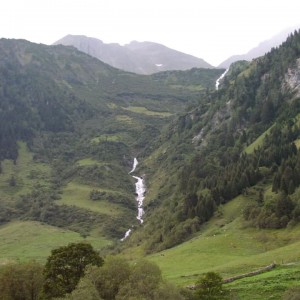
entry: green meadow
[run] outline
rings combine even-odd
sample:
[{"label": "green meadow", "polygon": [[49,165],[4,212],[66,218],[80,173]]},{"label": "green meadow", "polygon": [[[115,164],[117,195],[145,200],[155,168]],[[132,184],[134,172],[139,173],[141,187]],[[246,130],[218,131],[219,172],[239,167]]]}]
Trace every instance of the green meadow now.
[{"label": "green meadow", "polygon": [[[299,286],[300,278],[300,264],[287,264],[285,265],[279,266],[271,271],[255,276],[242,279],[233,282],[229,284],[225,284],[224,287],[231,291],[232,296],[233,294],[233,299],[253,300],[274,299],[281,299],[284,292],[289,288],[293,286]],[[297,298],[288,298],[291,299],[299,299]]]},{"label": "green meadow", "polygon": [[95,235],[92,235],[86,238],[82,238],[79,233],[64,229],[40,223],[41,222],[25,221],[14,221],[7,224],[0,226],[0,234],[1,238],[0,249],[1,256],[0,261],[0,265],[12,261],[22,261],[35,260],[44,262],[49,255],[52,249],[72,243],[85,241],[91,243],[95,249],[100,249],[110,244],[108,240]]},{"label": "green meadow", "polygon": [[242,209],[246,203],[247,197],[240,196],[224,206],[222,216],[215,217],[203,226],[201,233],[190,240],[173,248],[149,256],[148,258],[158,264],[162,270],[164,277],[173,282],[182,286],[193,284],[201,274],[211,271],[218,272],[224,278],[253,271],[270,264],[274,262],[278,264],[296,263],[300,262],[300,226],[279,230],[262,230],[248,227],[242,219],[241,215]]},{"label": "green meadow", "polygon": [[149,110],[148,109],[144,107],[134,106],[130,106],[122,109],[127,110],[135,113],[144,114],[150,116],[164,117],[168,117],[172,115],[171,113],[167,112],[161,112]]},{"label": "green meadow", "polygon": [[[15,163],[11,160],[5,160],[1,163],[2,169],[0,176],[0,196],[2,197],[17,196],[29,192],[33,186],[47,187],[49,185],[50,167],[46,164],[34,161],[32,153],[28,151],[26,144],[23,142],[19,142],[18,145],[19,150],[19,154],[18,158]],[[14,185],[10,184],[12,177],[16,181]]]},{"label": "green meadow", "polygon": [[[69,182],[63,190],[62,198],[56,202],[57,204],[72,205],[99,213],[114,216],[118,215],[122,213],[122,209],[116,204],[110,202],[106,200],[98,200],[94,201],[89,198],[90,193],[93,189],[93,187],[89,185],[86,185],[75,182]],[[98,190],[104,191],[98,188],[96,189]]]}]

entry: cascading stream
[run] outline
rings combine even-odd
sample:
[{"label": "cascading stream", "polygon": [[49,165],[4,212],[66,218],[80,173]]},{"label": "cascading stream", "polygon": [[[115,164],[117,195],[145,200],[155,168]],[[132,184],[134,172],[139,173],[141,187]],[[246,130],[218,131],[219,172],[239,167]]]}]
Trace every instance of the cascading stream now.
[{"label": "cascading stream", "polygon": [[229,69],[226,69],[224,73],[216,80],[215,87],[217,91],[219,89],[220,81],[224,78],[227,73]]},{"label": "cascading stream", "polygon": [[[133,178],[137,180],[137,182],[135,183],[137,198],[136,196],[136,200],[138,204],[138,209],[137,218],[142,225],[143,222],[143,218],[142,218],[144,214],[143,206],[144,196],[146,189],[145,187],[143,178],[136,176],[132,176]],[[134,172],[138,164],[138,162],[136,158],[134,158],[133,166],[131,171],[128,173],[130,174]],[[121,241],[124,241],[130,234],[132,230],[133,229],[128,229],[125,234]]]}]

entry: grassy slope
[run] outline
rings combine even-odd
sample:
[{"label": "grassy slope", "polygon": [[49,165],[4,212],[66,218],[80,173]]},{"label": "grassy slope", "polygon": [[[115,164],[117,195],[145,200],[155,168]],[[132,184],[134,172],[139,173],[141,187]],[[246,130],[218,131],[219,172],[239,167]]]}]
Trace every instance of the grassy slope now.
[{"label": "grassy slope", "polygon": [[100,249],[109,244],[109,241],[92,235],[84,239],[77,233],[67,230],[39,223],[40,222],[22,221],[14,221],[0,227],[0,234],[1,238],[0,251],[1,255],[0,264],[10,261],[18,260],[23,261],[33,259],[43,262],[50,254],[51,250],[69,243],[74,242],[86,241],[92,244],[95,249]]},{"label": "grassy slope", "polygon": [[[42,186],[49,186],[49,179],[50,169],[48,165],[41,163],[34,162],[32,158],[32,153],[29,152],[25,143],[20,142],[18,143],[19,149],[19,155],[15,165],[11,160],[4,160],[2,163],[2,172],[0,175],[0,198],[7,198],[5,197],[15,196],[29,192],[33,186],[37,185]],[[12,176],[14,176],[16,180],[16,186],[10,186],[9,181]]]},{"label": "grassy slope", "polygon": [[[253,153],[253,151],[263,144],[264,139],[269,133],[274,126],[276,124],[274,124],[271,126],[264,132],[252,143],[247,147],[244,149],[245,153],[249,154]],[[300,124],[300,114],[298,114],[295,118],[295,125],[299,126]],[[298,149],[300,145],[300,141],[298,138],[295,142],[295,146],[296,145]]]},{"label": "grassy slope", "polygon": [[143,107],[134,106],[130,106],[126,108],[123,109],[136,113],[143,114],[151,116],[166,117],[168,117],[172,115],[171,113],[167,112],[159,112],[148,110],[147,108]]},{"label": "grassy slope", "polygon": [[189,241],[171,249],[149,256],[149,259],[157,263],[161,267],[164,277],[178,284],[183,286],[194,283],[200,274],[210,271],[220,272],[223,277],[227,277],[238,274],[250,272],[264,266],[268,265],[274,261],[281,263],[298,262],[300,254],[300,226],[291,229],[275,230],[261,230],[245,227],[241,217],[241,211],[247,200],[244,196],[240,196],[224,206],[223,217],[215,217],[208,222],[203,228],[200,234]]},{"label": "grassy slope", "polygon": [[264,140],[264,139],[266,136],[270,131],[273,127],[275,125],[273,125],[264,132],[252,143],[247,147],[246,148],[244,151],[245,151],[245,153],[249,154],[253,153],[253,151],[259,147],[260,146],[261,146]]},{"label": "grassy slope", "polygon": [[300,264],[287,264],[277,267],[269,272],[264,273],[256,276],[238,280],[232,283],[224,285],[228,289],[229,289],[234,296],[234,299],[256,300],[267,299],[281,299],[283,293],[290,287],[299,285],[300,277]]},{"label": "grassy slope", "polygon": [[[50,250],[59,246],[67,244],[70,242],[82,241],[83,239],[78,233],[68,230],[57,228],[52,226],[44,225],[38,222],[23,221],[14,221],[0,227],[0,233],[1,239],[0,250],[1,256],[0,261],[13,260],[25,260],[32,259],[45,260],[50,253]],[[24,142],[19,142],[19,156],[15,164],[9,160],[2,161],[2,172],[0,175],[0,203],[7,202],[16,201],[18,196],[30,192],[33,188],[37,188],[41,186],[49,186],[50,174],[50,167],[46,164],[35,162],[31,153]],[[106,201],[95,201],[89,200],[89,193],[95,187],[74,182],[70,182],[63,190],[62,200],[56,202],[62,204],[73,205],[96,212],[114,217],[121,214],[124,209],[122,206]],[[103,236],[100,229],[91,231],[91,235],[84,240],[92,243],[93,247],[100,248],[110,243]],[[86,165],[95,164],[95,160],[89,159],[79,161],[79,165]],[[10,186],[8,182],[12,175],[16,178],[16,186]]]},{"label": "grassy slope", "polygon": [[[78,183],[74,182],[71,182],[64,188],[62,198],[55,203],[59,204],[70,205],[74,205],[78,207],[86,209],[103,214],[111,215],[113,216],[117,215],[121,213],[121,207],[113,203],[104,200],[100,200],[94,201],[89,199],[89,195],[93,188],[92,186]],[[95,188],[99,191],[103,189]]]}]

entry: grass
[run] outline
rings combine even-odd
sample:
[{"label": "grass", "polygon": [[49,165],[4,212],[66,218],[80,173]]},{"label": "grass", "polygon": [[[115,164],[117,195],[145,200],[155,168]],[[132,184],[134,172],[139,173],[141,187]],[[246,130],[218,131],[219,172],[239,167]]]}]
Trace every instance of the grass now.
[{"label": "grass", "polygon": [[173,84],[175,85],[170,85],[170,89],[171,88],[178,90],[185,89],[183,90],[188,90],[192,92],[197,92],[201,91],[205,89],[202,85],[187,85],[185,86],[181,85],[177,85]]},{"label": "grass", "polygon": [[299,285],[300,279],[300,265],[296,264],[290,264],[277,267],[271,271],[252,277],[247,278],[238,280],[229,284],[224,285],[225,288],[229,289],[236,299],[250,300],[273,299],[281,299],[282,293],[290,287]]},{"label": "grass", "polygon": [[[89,199],[90,192],[94,189],[92,186],[82,184],[74,182],[70,182],[63,190],[62,199],[57,201],[57,204],[72,205],[99,213],[114,216],[118,215],[122,213],[121,207],[116,204],[109,202],[105,200],[100,200],[94,201]],[[102,191],[102,189],[96,188],[97,190]]]},{"label": "grass", "polygon": [[78,161],[77,160],[77,164],[80,166],[86,166],[94,165],[98,165],[102,164],[98,161],[94,159],[90,158],[84,158],[86,159],[82,159]]},{"label": "grass", "polygon": [[126,115],[117,115],[116,118],[117,121],[124,123],[130,124],[132,125],[136,123],[136,122],[137,121],[132,118]]},{"label": "grass", "polygon": [[[17,196],[29,192],[35,185],[44,186],[49,186],[50,167],[45,164],[33,161],[33,157],[31,152],[27,148],[26,144],[23,142],[18,142],[19,150],[19,155],[15,165],[12,160],[4,160],[2,163],[2,172],[0,175],[0,197]],[[9,186],[9,181],[12,176],[16,179],[16,186]]]},{"label": "grass", "polygon": [[159,265],[165,278],[181,286],[185,286],[189,284],[193,284],[201,274],[211,271],[219,272],[224,278],[239,274],[247,273],[270,264],[274,261],[277,263],[286,263],[299,261],[300,255],[300,226],[291,229],[275,230],[260,230],[253,228],[246,227],[240,213],[248,200],[245,196],[240,196],[235,199],[224,206],[222,216],[212,218],[208,223],[204,225],[200,234],[192,239],[176,247],[149,256],[148,258]]},{"label": "grass", "polygon": [[91,141],[92,144],[99,144],[100,142],[107,141],[112,141],[114,142],[119,141],[121,140],[119,136],[117,135],[109,134],[105,134],[107,135],[103,135],[93,138]]},{"label": "grass", "polygon": [[98,236],[91,236],[83,239],[78,233],[68,230],[55,227],[32,221],[14,221],[16,222],[11,222],[5,225],[0,226],[0,234],[1,238],[0,251],[1,254],[0,263],[1,264],[11,261],[27,261],[33,259],[39,261],[44,262],[50,254],[51,250],[69,243],[86,241],[92,244],[95,249],[100,249],[110,244],[108,240]]},{"label": "grass", "polygon": [[150,116],[167,117],[171,116],[172,114],[168,112],[160,112],[148,110],[148,109],[144,107],[134,106],[130,106],[128,107],[122,109],[124,109],[135,113],[144,114]]},{"label": "grass", "polygon": [[253,153],[255,149],[256,149],[263,144],[264,139],[265,137],[270,131],[273,127],[275,125],[273,125],[269,128],[263,133],[251,144],[245,148],[244,152],[248,154],[249,154]]}]

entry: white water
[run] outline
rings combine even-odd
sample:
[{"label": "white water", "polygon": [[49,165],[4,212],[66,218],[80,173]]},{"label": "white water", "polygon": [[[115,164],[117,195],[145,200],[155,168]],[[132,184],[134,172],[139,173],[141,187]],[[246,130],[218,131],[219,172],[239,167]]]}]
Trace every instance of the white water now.
[{"label": "white water", "polygon": [[225,76],[229,69],[226,69],[224,73],[216,80],[215,87],[217,91],[219,88],[220,82]]},{"label": "white water", "polygon": [[125,234],[124,237],[119,241],[124,241],[130,234],[132,230],[130,229],[128,229]]},{"label": "white water", "polygon": [[144,214],[143,206],[144,196],[145,191],[146,191],[143,179],[139,177],[135,176],[131,176],[137,180],[136,185],[135,183],[136,189],[136,193],[137,195],[136,200],[138,203],[138,213],[136,218],[140,221],[141,225],[143,223],[143,219],[142,218]]},{"label": "white water", "polygon": [[127,174],[130,174],[135,171],[136,168],[138,164],[138,162],[136,158],[134,158],[134,160],[132,170]]},{"label": "white water", "polygon": [[[143,218],[142,218],[144,214],[143,206],[144,196],[146,189],[145,187],[143,178],[135,176],[131,176],[137,180],[136,184],[135,182],[136,189],[136,193],[137,195],[136,200],[138,204],[138,209],[137,218],[142,225],[143,221]],[[131,171],[128,173],[130,174],[134,172],[138,164],[138,162],[136,158],[134,158],[133,166]],[[125,234],[121,241],[124,241],[130,234],[132,230],[130,229],[128,229]]]}]

